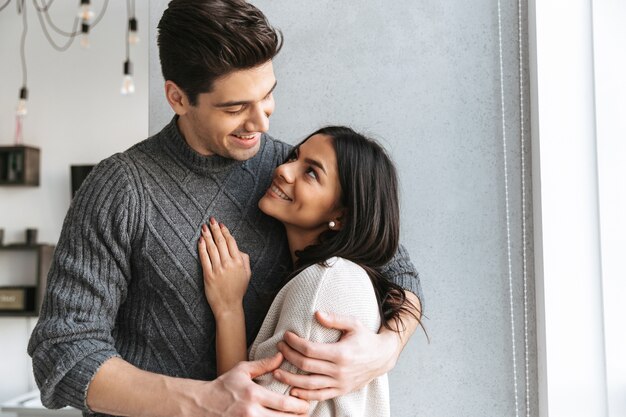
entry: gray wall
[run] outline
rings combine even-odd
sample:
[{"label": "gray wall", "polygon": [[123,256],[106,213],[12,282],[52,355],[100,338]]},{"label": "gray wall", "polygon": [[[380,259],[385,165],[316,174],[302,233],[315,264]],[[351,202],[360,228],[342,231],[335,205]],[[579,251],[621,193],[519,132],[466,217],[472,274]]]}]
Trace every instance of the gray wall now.
[{"label": "gray wall", "polygon": [[[493,1],[351,1],[258,0],[253,1],[285,35],[285,47],[275,61],[275,70],[279,85],[275,94],[277,106],[269,132],[292,144],[316,128],[329,123],[349,124],[380,139],[391,152],[399,169],[402,183],[403,239],[422,277],[430,345],[419,330],[411,341],[391,375],[393,416],[515,416],[512,336],[510,318],[499,65],[497,3]],[[526,400],[524,369],[524,319],[522,265],[519,67],[517,3],[508,3],[502,8],[504,82],[508,148],[516,350],[519,413],[524,414]],[[157,132],[173,115],[163,96],[163,86],[154,39],[156,25],[167,1],[151,1],[151,66],[150,131]],[[528,348],[531,415],[536,415],[536,361],[533,276],[528,275]],[[523,14],[524,45],[526,38],[525,4]],[[530,275],[533,271],[532,258],[526,265]]]}]

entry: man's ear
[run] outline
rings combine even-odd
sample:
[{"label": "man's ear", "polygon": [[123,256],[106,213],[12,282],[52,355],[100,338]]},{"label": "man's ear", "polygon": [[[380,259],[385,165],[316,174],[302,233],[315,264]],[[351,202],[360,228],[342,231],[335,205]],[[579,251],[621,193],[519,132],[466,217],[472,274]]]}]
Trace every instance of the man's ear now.
[{"label": "man's ear", "polygon": [[170,80],[165,82],[165,90],[166,98],[171,107],[176,114],[180,116],[186,114],[190,106],[191,106],[186,95],[183,90],[172,81]]}]

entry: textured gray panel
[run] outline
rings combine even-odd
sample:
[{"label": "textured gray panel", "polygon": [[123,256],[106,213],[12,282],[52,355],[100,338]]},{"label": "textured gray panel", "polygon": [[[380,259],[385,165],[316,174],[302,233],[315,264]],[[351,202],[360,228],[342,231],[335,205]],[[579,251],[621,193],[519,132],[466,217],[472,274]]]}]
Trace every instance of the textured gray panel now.
[{"label": "textured gray panel", "polygon": [[[393,417],[424,416],[515,416],[512,335],[510,321],[506,221],[499,67],[497,2],[489,1],[352,1],[258,0],[253,1],[285,35],[285,46],[274,62],[279,85],[275,94],[277,106],[270,131],[275,137],[294,143],[319,126],[333,123],[348,124],[380,139],[391,152],[399,169],[402,183],[403,241],[420,271],[426,299],[426,325],[432,341],[429,345],[418,330],[391,375]],[[523,416],[525,408],[524,322],[522,266],[519,64],[517,3],[507,2],[502,9],[504,87],[508,151],[512,254],[518,394],[518,407]],[[537,415],[536,360],[533,264],[528,260],[528,342],[531,415]],[[157,131],[172,115],[162,94],[162,81],[155,50],[151,48],[151,132]],[[523,152],[529,159],[527,69],[525,64],[524,77],[526,147]],[[153,1],[151,14],[153,30],[167,1]],[[522,13],[524,63],[528,63],[526,41],[526,6],[524,1]],[[530,162],[528,158],[526,178],[530,186]],[[529,255],[533,237],[526,236]],[[531,213],[526,213],[530,230]],[[531,198],[527,189],[527,207]]]}]

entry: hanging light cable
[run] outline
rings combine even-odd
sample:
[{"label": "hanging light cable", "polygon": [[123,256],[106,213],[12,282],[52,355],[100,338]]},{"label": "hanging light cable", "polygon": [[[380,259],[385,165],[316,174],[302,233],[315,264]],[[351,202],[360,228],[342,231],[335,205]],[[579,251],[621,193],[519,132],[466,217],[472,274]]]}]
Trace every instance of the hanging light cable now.
[{"label": "hanging light cable", "polygon": [[127,0],[127,14],[129,19],[128,30],[127,37],[128,35],[128,43],[131,45],[136,45],[140,40],[137,33],[137,20],[135,14],[135,4],[134,0]]},{"label": "hanging light cable", "polygon": [[28,28],[25,4],[25,0],[18,0],[18,13],[22,13],[23,24],[23,28],[20,46],[20,53],[22,68],[22,86],[19,93],[18,103],[16,109],[16,127],[14,140],[16,145],[23,143],[23,119],[27,112],[27,101],[28,97],[27,80],[27,70],[25,52],[25,42]]},{"label": "hanging light cable", "polygon": [[133,94],[135,90],[134,79],[133,81],[132,74],[133,72],[132,63],[130,59],[130,51],[131,37],[132,29],[131,22],[135,21],[135,34],[136,32],[136,21],[134,17],[134,4],[131,8],[131,0],[127,0],[127,15],[129,19],[129,23],[125,39],[126,53],[126,59],[123,66],[124,73],[123,76],[122,86],[120,91],[122,95],[127,96]]},{"label": "hanging light cable", "polygon": [[[43,32],[50,45],[59,52],[63,52],[69,49],[75,38],[81,36],[81,38],[92,31],[102,19],[108,7],[109,0],[105,0],[101,9],[95,19],[88,21],[82,19],[82,13],[79,13],[74,19],[71,31],[67,31],[60,28],[56,25],[50,16],[49,11],[54,1],[52,0],[47,3],[44,0],[32,0]],[[65,42],[57,44],[53,38],[50,29],[60,36],[67,38]],[[83,42],[89,45],[89,38]],[[82,24],[87,24],[88,27],[83,28]],[[38,4],[41,1],[42,5]]]}]

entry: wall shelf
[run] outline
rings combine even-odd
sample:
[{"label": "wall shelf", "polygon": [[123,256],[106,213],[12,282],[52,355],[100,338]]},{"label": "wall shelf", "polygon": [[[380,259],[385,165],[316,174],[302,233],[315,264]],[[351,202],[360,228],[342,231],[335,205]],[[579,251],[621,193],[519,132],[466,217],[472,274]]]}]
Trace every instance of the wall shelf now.
[{"label": "wall shelf", "polygon": [[[54,245],[46,244],[26,245],[28,244],[12,244],[8,245],[0,246],[0,256],[7,256],[8,253],[14,251],[26,251],[35,252],[36,256],[37,270],[35,280],[35,293],[34,308],[29,310],[0,310],[0,317],[34,317],[38,316],[45,292],[47,275],[52,262],[52,258],[55,247]],[[14,285],[10,288],[16,288]]]},{"label": "wall shelf", "polygon": [[0,146],[0,186],[39,186],[40,178],[40,151],[38,148],[29,146]]}]

